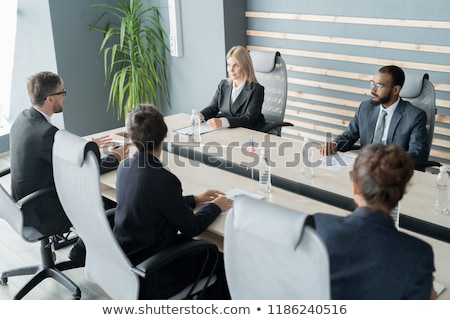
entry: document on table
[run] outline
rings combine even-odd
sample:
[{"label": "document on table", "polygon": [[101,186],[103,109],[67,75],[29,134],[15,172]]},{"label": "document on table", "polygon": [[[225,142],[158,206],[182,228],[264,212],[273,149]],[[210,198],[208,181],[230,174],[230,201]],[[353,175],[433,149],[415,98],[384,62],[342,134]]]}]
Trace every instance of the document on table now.
[{"label": "document on table", "polygon": [[443,284],[442,284],[436,281],[433,282],[433,283],[435,291],[436,291],[438,297],[446,288]]},{"label": "document on table", "polygon": [[[243,195],[256,199],[263,199],[264,197],[263,195],[249,192],[238,188],[236,188],[227,192],[226,195],[228,198],[233,200],[234,201],[238,196]],[[230,210],[226,210],[221,213],[222,215],[227,213]]]},{"label": "document on table", "polygon": [[[207,122],[203,121],[202,121],[200,125],[200,134],[202,134],[220,129],[222,128],[214,128],[208,125]],[[192,135],[192,130],[191,126],[188,126],[180,128],[174,130],[174,132],[185,135]]]},{"label": "document on table", "polygon": [[343,167],[351,166],[355,160],[357,155],[338,152],[337,153],[330,156],[324,156],[320,158],[320,167],[326,169],[333,171],[337,171]]},{"label": "document on table", "polygon": [[243,195],[256,199],[263,199],[264,197],[263,195],[249,192],[238,188],[236,188],[227,192],[226,195],[229,199],[235,200],[239,195]]}]

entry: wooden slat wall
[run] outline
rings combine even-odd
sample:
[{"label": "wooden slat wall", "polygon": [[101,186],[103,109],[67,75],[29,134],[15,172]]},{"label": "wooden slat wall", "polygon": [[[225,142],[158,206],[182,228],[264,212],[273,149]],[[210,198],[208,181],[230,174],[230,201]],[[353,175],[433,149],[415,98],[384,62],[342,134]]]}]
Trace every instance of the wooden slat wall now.
[{"label": "wooden slat wall", "polygon": [[[442,21],[391,19],[284,13],[252,11],[247,11],[246,15],[249,27],[247,31],[249,50],[279,50],[287,63],[289,87],[286,120],[293,123],[294,127],[283,128],[283,135],[302,139],[306,136],[323,142],[326,132],[331,132],[336,135],[342,132],[347,126],[360,102],[369,98],[370,92],[368,82],[379,67],[392,64],[398,65],[406,71],[415,71],[428,73],[436,91],[438,113],[436,117],[436,126],[430,158],[450,166],[450,21]],[[402,36],[397,42],[390,39],[366,39],[361,37],[361,29],[369,27],[375,30],[379,29],[382,37],[387,27],[398,32],[415,32],[427,37],[414,38],[415,43],[405,42]],[[293,22],[298,26],[304,23],[312,23],[319,28],[323,24],[329,25],[333,24],[340,28],[347,28],[344,37],[323,34],[318,36],[317,29],[297,27],[292,29]],[[441,34],[444,30],[447,35],[444,45],[438,41],[430,44],[430,39],[441,39]],[[417,58],[417,53],[421,53],[422,60]],[[360,31],[353,35],[352,30]]]}]

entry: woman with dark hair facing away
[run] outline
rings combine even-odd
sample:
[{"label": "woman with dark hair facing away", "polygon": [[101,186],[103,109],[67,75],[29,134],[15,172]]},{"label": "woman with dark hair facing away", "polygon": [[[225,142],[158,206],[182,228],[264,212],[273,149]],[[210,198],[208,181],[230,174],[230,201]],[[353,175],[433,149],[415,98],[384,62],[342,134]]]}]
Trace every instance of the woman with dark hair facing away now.
[{"label": "woman with dark hair facing away", "polygon": [[[190,239],[204,231],[222,212],[231,208],[233,202],[225,196],[223,192],[216,190],[208,190],[198,195],[183,196],[181,183],[177,177],[168,170],[160,160],[163,141],[167,133],[167,128],[162,115],[155,107],[147,105],[139,105],[128,114],[127,127],[129,137],[138,150],[133,156],[121,163],[117,171],[116,192],[117,200],[114,233],[123,250],[134,263],[186,239]],[[140,299],[166,299],[177,293],[191,283],[195,281],[203,265],[205,253],[201,253],[183,257],[160,269],[147,279],[141,279]],[[222,259],[216,271],[217,281],[213,286],[207,289],[204,298],[213,299],[226,299],[230,297],[226,286]],[[200,209],[195,214],[192,209],[201,205]],[[213,262],[207,268],[205,275],[209,274],[208,269],[212,268]]]},{"label": "woman with dark hair facing away", "polygon": [[369,144],[361,149],[350,174],[353,185],[354,199],[358,207],[346,217],[320,213],[314,215],[317,231],[324,241],[329,252],[331,280],[331,293],[332,299],[344,300],[357,299],[434,299],[436,295],[433,286],[434,261],[432,247],[423,241],[397,230],[391,217],[390,213],[402,198],[414,171],[414,165],[412,159],[400,146],[394,145]]},{"label": "woman with dark hair facing away", "polygon": [[247,49],[241,46],[234,46],[228,52],[226,56],[228,78],[221,80],[210,104],[201,110],[199,115],[202,120],[207,120],[207,124],[214,128],[231,127],[244,127],[256,129],[265,123],[262,111],[262,107],[264,99],[264,87],[258,83],[255,74],[251,57]]}]

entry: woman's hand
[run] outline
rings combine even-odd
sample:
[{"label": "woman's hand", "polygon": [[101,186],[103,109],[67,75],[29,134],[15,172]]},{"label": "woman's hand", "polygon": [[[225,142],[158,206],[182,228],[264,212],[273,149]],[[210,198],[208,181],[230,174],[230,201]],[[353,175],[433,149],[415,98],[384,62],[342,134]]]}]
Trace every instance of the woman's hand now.
[{"label": "woman's hand", "polygon": [[110,152],[116,159],[120,162],[125,159],[128,158],[129,154],[129,149],[128,144],[124,144],[126,145],[119,146],[111,149]]},{"label": "woman's hand", "polygon": [[220,208],[222,212],[227,210],[231,209],[231,208],[233,204],[233,200],[230,199],[225,196],[220,196],[218,197],[211,202],[215,204]]},{"label": "woman's hand", "polygon": [[203,203],[212,201],[218,197],[220,196],[224,196],[226,194],[221,191],[217,190],[206,190],[205,192],[195,195],[194,196],[195,202],[197,206]]}]

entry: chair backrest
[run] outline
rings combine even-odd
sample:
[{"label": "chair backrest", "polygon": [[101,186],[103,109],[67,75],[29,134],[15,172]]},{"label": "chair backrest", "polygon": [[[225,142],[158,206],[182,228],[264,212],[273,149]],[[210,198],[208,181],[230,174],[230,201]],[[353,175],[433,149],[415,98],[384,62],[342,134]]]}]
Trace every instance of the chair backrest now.
[{"label": "chair backrest", "polygon": [[55,183],[58,196],[65,211],[76,231],[86,245],[86,274],[89,279],[99,285],[112,299],[138,299],[139,287],[139,280],[137,275],[131,271],[131,263],[117,242],[107,219],[103,205],[101,193],[99,171],[99,153],[98,148],[95,144],[64,130],[60,130],[56,132],[53,150],[53,167]]},{"label": "chair backrest", "polygon": [[[256,77],[258,81],[265,89],[264,102],[262,108],[262,112],[267,122],[280,122],[284,120],[287,97],[287,76],[286,65],[284,60],[279,52],[255,51],[250,51],[251,56]],[[281,131],[281,128],[277,129]]]},{"label": "chair backrest", "polygon": [[228,212],[226,220],[224,243],[224,256],[226,276],[232,299],[268,299],[272,300],[285,299],[293,300],[300,299],[330,299],[329,257],[326,247],[313,228],[305,224],[308,215],[263,201],[243,196],[239,196],[234,202],[233,209]]},{"label": "chair backrest", "polygon": [[411,102],[415,106],[425,111],[427,115],[428,144],[431,150],[432,141],[434,133],[435,121],[435,116],[437,111],[436,106],[435,90],[433,85],[431,82],[427,73],[415,73],[411,72],[409,73],[405,73],[405,82],[399,95],[405,100]]}]

